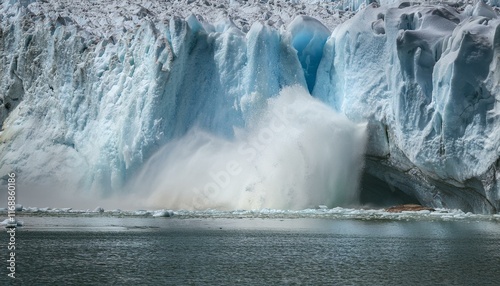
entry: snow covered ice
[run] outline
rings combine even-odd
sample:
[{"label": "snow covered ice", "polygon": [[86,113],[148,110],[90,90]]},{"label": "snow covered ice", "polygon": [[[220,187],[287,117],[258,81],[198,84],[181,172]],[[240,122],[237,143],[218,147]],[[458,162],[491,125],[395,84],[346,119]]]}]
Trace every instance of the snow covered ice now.
[{"label": "snow covered ice", "polygon": [[[74,193],[86,193],[97,198],[123,198],[127,195],[148,194],[152,205],[172,208],[182,192],[165,191],[161,173],[172,182],[190,182],[188,169],[176,173],[175,164],[161,167],[165,173],[149,168],[154,160],[182,141],[184,166],[191,166],[207,149],[189,149],[189,142],[206,142],[197,146],[226,146],[252,133],[269,104],[282,98],[283,89],[292,86],[295,94],[308,92],[341,114],[323,119],[331,124],[352,120],[336,130],[345,135],[335,138],[316,132],[322,121],[305,113],[300,134],[311,136],[304,150],[283,146],[284,150],[296,150],[287,158],[293,162],[294,154],[306,154],[307,166],[314,166],[316,175],[322,167],[333,172],[332,179],[342,174],[334,163],[324,163],[320,152],[331,148],[331,154],[351,154],[340,158],[352,172],[352,187],[356,188],[360,168],[365,165],[360,192],[373,192],[375,188],[385,189],[385,195],[404,194],[427,206],[452,208],[479,213],[497,213],[500,208],[499,159],[500,153],[499,64],[500,28],[497,9],[481,2],[454,5],[388,1],[368,5],[362,1],[342,1],[343,5],[322,1],[169,1],[168,5],[160,1],[18,1],[4,0],[1,5],[0,72],[1,99],[0,172],[17,171],[23,187],[31,192],[23,198],[23,204],[47,204],[57,196],[63,206],[69,206]],[[309,204],[333,206],[345,201],[325,199],[321,194],[317,202],[297,199],[296,204],[262,204],[263,196],[243,196],[250,205],[273,208],[302,208]],[[328,181],[326,175],[313,178],[294,177],[303,190],[314,182],[327,187],[320,193],[334,189],[339,180]],[[264,174],[272,169],[264,161],[251,176],[261,178],[261,186],[278,189]],[[358,164],[365,136],[358,133],[366,123],[368,133],[365,162]],[[231,198],[228,208],[249,206]],[[205,207],[225,205],[225,201],[211,200]],[[193,188],[179,183],[187,197]],[[210,162],[206,161],[197,170],[206,169]],[[310,97],[303,104],[317,104]],[[140,177],[148,188],[141,190]]]}]

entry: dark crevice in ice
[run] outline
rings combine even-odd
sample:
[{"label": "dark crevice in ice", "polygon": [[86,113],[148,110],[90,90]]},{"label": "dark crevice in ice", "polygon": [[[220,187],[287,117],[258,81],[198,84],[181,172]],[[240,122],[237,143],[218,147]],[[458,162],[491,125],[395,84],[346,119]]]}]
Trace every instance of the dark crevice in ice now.
[{"label": "dark crevice in ice", "polygon": [[364,171],[361,181],[360,194],[360,201],[361,205],[365,206],[376,207],[387,207],[396,205],[407,204],[420,204],[420,202],[413,196],[407,194],[401,190],[396,187],[390,185],[386,182]]}]

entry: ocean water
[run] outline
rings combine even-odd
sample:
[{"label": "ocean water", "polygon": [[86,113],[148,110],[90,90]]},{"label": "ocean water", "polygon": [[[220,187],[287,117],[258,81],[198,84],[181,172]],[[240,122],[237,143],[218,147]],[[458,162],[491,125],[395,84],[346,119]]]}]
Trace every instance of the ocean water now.
[{"label": "ocean water", "polygon": [[500,223],[493,221],[460,220],[456,221],[380,220],[313,218],[195,218],[111,217],[101,216],[53,217],[23,217],[25,226],[16,230],[16,279],[7,278],[7,232],[1,231],[0,244],[4,266],[0,267],[0,285],[500,285]]}]

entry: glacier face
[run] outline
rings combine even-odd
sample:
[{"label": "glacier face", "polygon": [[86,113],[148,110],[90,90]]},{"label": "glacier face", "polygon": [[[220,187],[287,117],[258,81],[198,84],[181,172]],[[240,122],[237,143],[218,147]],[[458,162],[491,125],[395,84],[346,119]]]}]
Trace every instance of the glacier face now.
[{"label": "glacier face", "polygon": [[[483,3],[457,8],[441,5],[370,5],[336,28],[331,35],[327,27],[310,17],[301,16],[292,21],[287,10],[244,26],[245,21],[226,20],[213,23],[203,22],[201,17],[189,16],[183,19],[146,2],[141,8],[113,11],[112,19],[100,19],[95,7],[72,6],[73,14],[66,5],[72,1],[61,1],[56,5],[33,1],[5,1],[2,5],[0,51],[0,83],[4,107],[0,115],[3,122],[0,150],[0,172],[5,173],[12,169],[38,190],[53,189],[55,180],[60,190],[77,189],[107,195],[123,192],[132,176],[155,181],[158,177],[144,177],[144,168],[165,149],[194,128],[211,134],[191,137],[202,146],[226,146],[242,129],[253,128],[272,98],[285,87],[295,85],[311,91],[314,96],[356,122],[368,122],[368,141],[362,192],[376,192],[376,188],[387,189],[386,194],[403,193],[429,206],[454,208],[483,213],[497,212],[500,208],[500,186],[497,182],[500,150],[498,70],[499,22],[496,11]],[[299,157],[305,154],[320,158],[312,149],[326,147],[307,142],[305,149],[294,149]],[[355,149],[362,145],[363,135],[352,135],[348,141]],[[315,170],[338,167],[319,162]],[[167,174],[176,174],[175,165],[164,166]],[[315,133],[313,139],[338,144]],[[249,6],[244,6],[243,13],[257,13]],[[327,186],[334,186],[324,177],[320,176]],[[346,165],[356,162],[356,153]],[[279,207],[301,207],[291,203]],[[270,172],[266,167],[260,167],[261,173]],[[153,185],[149,191],[158,195]]]},{"label": "glacier face", "polygon": [[[62,192],[73,190],[106,196],[141,193],[140,201],[147,202],[146,206],[196,208],[220,207],[231,208],[260,208],[264,207],[301,208],[316,204],[337,204],[345,200],[325,194],[325,190],[342,189],[347,193],[355,193],[358,170],[363,164],[359,161],[363,147],[363,126],[358,127],[340,117],[329,120],[323,106],[310,98],[296,103],[305,110],[296,111],[300,114],[285,134],[293,146],[272,139],[269,144],[276,152],[272,160],[252,159],[256,167],[243,168],[248,162],[239,159],[240,153],[218,161],[236,161],[255,181],[230,186],[245,197],[242,202],[224,193],[224,198],[214,197],[211,183],[219,178],[202,177],[217,158],[226,156],[224,148],[235,150],[234,141],[255,145],[255,140],[234,138],[249,132],[266,141],[266,133],[247,131],[259,125],[272,99],[286,87],[295,86],[294,93],[302,94],[307,87],[304,69],[314,75],[320,59],[316,53],[320,52],[330,31],[315,19],[300,16],[289,27],[294,33],[281,31],[256,21],[245,34],[229,20],[211,24],[200,22],[194,15],[183,19],[173,16],[167,21],[153,21],[149,18],[135,19],[137,26],[129,32],[107,36],[101,31],[92,32],[79,26],[80,19],[57,13],[41,13],[39,6],[10,4],[6,1],[3,5],[1,57],[5,68],[0,77],[7,93],[2,99],[6,102],[3,117],[3,130],[0,136],[1,172],[16,171],[23,188],[39,193],[34,198],[55,188]],[[168,152],[178,152],[185,155],[167,165],[150,163],[159,157],[173,157]],[[272,175],[291,182],[278,186],[275,179],[267,178]],[[307,186],[312,189],[309,195],[318,197],[312,201],[303,196]],[[339,131],[318,127],[328,122]],[[300,59],[292,43],[302,46]],[[331,156],[319,151],[332,146]],[[179,139],[185,149],[173,148]],[[191,194],[193,202],[189,205],[184,197]],[[326,115],[322,124],[315,113]],[[256,148],[258,153],[269,153],[266,148]],[[195,135],[186,134],[191,130],[203,130]],[[333,154],[345,159],[332,160]],[[313,131],[312,125],[325,132]],[[164,185],[163,177],[172,178]],[[220,174],[217,164],[213,173]],[[359,151],[344,152],[345,148]],[[207,147],[213,152],[203,153]],[[352,168],[341,169],[341,164]],[[200,148],[189,149],[190,144]],[[299,174],[305,168],[311,171]],[[159,183],[146,186],[151,181]],[[203,193],[194,192],[198,187]],[[306,161],[311,155],[313,162]],[[264,193],[257,196],[247,194]]]},{"label": "glacier face", "polygon": [[480,1],[473,7],[468,5],[461,11],[448,6],[412,6],[408,4],[390,8],[370,6],[336,29],[327,43],[324,56],[319,69],[314,94],[354,120],[368,119],[370,123],[370,141],[367,152],[367,173],[378,180],[384,181],[391,190],[398,190],[416,197],[423,204],[439,207],[460,208],[470,211],[489,213],[499,211],[500,185],[496,182],[499,175],[500,135],[498,62],[500,41],[500,23],[496,11]]}]

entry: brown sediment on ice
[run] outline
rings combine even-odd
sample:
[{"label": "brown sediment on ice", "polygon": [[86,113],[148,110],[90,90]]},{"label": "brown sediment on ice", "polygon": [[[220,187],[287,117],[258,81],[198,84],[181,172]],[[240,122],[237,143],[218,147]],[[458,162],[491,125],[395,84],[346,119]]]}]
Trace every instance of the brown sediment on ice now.
[{"label": "brown sediment on ice", "polygon": [[386,211],[389,212],[394,213],[398,213],[404,211],[420,211],[424,210],[435,211],[435,209],[428,207],[423,206],[416,204],[405,204],[403,205],[399,205],[387,208]]}]

